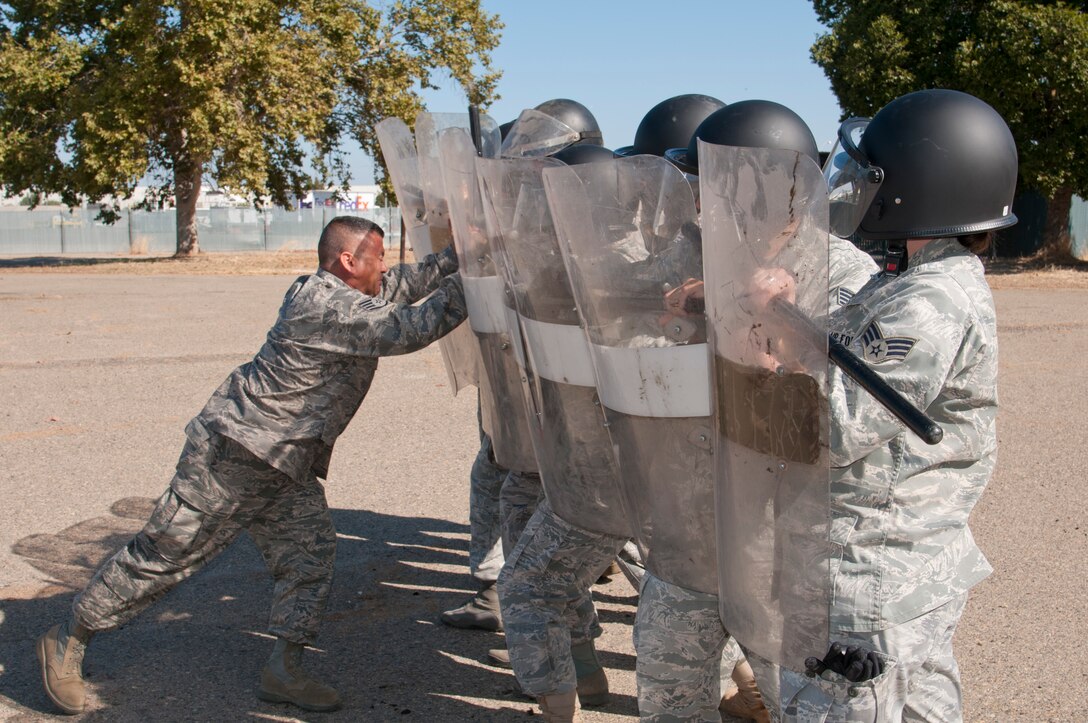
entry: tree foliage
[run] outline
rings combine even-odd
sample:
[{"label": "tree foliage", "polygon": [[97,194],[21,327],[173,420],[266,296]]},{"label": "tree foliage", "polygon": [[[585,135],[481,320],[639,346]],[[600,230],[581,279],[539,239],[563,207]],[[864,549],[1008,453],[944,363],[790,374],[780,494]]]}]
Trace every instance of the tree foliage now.
[{"label": "tree foliage", "polygon": [[1020,0],[923,0],[907,3],[884,0],[812,0],[818,18],[829,30],[812,45],[812,59],[823,68],[846,115],[870,116],[890,100],[913,90],[942,87],[966,91],[990,103],[1007,121],[1018,144],[1021,188],[1038,190],[1049,199],[1045,242],[1054,253],[1068,253],[1069,242],[1067,220],[1072,193],[1088,196],[1088,3]]},{"label": "tree foliage", "polygon": [[384,116],[399,116],[411,122],[422,105],[421,93],[447,75],[463,87],[471,102],[483,104],[494,98],[498,75],[489,64],[502,24],[475,0],[401,0],[379,7],[362,0],[155,0],[16,0],[0,4],[0,177],[6,193],[59,194],[66,204],[130,197],[138,183],[150,175],[156,184],[144,205],[177,199],[179,253],[196,252],[195,201],[204,178],[231,192],[282,206],[314,184],[348,183],[344,145],[353,138],[377,159],[374,124]]}]

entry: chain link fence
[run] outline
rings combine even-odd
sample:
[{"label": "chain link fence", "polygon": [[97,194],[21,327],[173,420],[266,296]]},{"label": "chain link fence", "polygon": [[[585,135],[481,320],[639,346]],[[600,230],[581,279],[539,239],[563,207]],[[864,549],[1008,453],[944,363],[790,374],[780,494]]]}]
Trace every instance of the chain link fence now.
[{"label": "chain link fence", "polygon": [[[176,248],[176,211],[172,209],[157,211],[124,211],[117,223],[107,224],[96,219],[97,209],[23,209],[0,210],[0,255],[127,254],[172,254]],[[386,231],[385,242],[387,247],[397,247],[400,242],[400,213],[398,208],[379,208],[363,211],[323,207],[297,210],[274,209],[259,211],[249,208],[216,208],[197,211],[198,238],[201,250],[212,252],[315,250],[322,229],[332,218],[343,215],[367,218],[379,224]]]}]

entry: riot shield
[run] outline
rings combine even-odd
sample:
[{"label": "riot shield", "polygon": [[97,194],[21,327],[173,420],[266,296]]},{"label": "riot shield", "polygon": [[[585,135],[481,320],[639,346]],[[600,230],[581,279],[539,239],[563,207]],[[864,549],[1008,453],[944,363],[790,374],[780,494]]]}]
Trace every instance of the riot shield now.
[{"label": "riot shield", "polygon": [[508,158],[537,157],[548,156],[579,140],[580,134],[569,126],[551,116],[533,109],[526,109],[520,114],[501,145],[500,156]]},{"label": "riot shield", "polygon": [[[452,239],[447,194],[440,160],[439,135],[447,129],[455,128],[469,129],[469,114],[433,113],[423,111],[416,115],[415,134],[422,193],[426,211],[426,218],[433,251],[438,251],[450,245]],[[482,152],[496,155],[499,144],[498,126],[489,116],[480,115]]]},{"label": "riot shield", "polygon": [[499,246],[502,271],[514,296],[529,362],[525,392],[532,409],[531,427],[545,493],[554,512],[565,521],[592,531],[623,537],[634,535],[598,397],[586,337],[581,325],[559,247],[543,187],[542,170],[563,165],[560,161],[544,158],[477,160],[483,194]]},{"label": "riot shield", "polygon": [[636,156],[607,162],[544,170],[545,187],[572,289],[586,327],[598,391],[648,570],[668,582],[705,593],[718,593],[715,553],[708,360],[703,317],[667,315],[664,298],[666,291],[690,278],[701,278],[701,254],[693,192],[681,173],[663,158]]},{"label": "riot shield", "polygon": [[[444,201],[440,205],[433,192],[425,193],[425,187],[434,188],[434,180],[427,180],[435,174],[442,175],[436,165],[423,172],[423,163],[417,151],[417,141],[404,122],[396,118],[387,118],[378,123],[376,129],[384,160],[394,187],[405,224],[405,230],[418,260],[428,253],[440,251],[449,245],[448,215]],[[475,342],[467,325],[462,325],[441,339],[438,344],[454,395],[466,386],[479,386],[479,360]],[[425,137],[429,138],[434,128],[441,123],[455,123],[460,116],[443,114],[440,121],[425,120]],[[487,130],[491,149],[497,148],[497,128],[492,120],[487,119],[482,124]],[[463,126],[468,127],[468,113],[463,115]],[[433,217],[429,212],[428,199],[435,210]],[[423,113],[417,119],[417,123],[429,114]]]},{"label": "riot shield", "polygon": [[400,118],[386,118],[376,124],[375,129],[386,167],[396,194],[409,243],[416,252],[417,257],[421,258],[420,249],[430,250],[426,213],[415,140],[409,127]]},{"label": "riot shield", "polygon": [[827,380],[828,248],[828,195],[820,168],[805,155],[790,151],[718,146],[700,142],[699,152],[705,270],[705,300],[713,362],[715,477],[717,486],[718,548],[721,617],[730,633],[759,656],[801,672],[806,656],[821,655],[827,649],[830,592],[829,487]]},{"label": "riot shield", "polygon": [[537,471],[537,464],[529,428],[529,414],[522,391],[524,358],[519,354],[522,348],[513,300],[498,273],[491,235],[487,233],[476,169],[477,155],[472,141],[464,129],[451,127],[440,134],[438,147],[454,244],[457,251],[469,314],[469,327],[478,346],[483,372],[480,387],[481,413],[484,427],[491,435],[495,460],[502,467],[523,472]]}]

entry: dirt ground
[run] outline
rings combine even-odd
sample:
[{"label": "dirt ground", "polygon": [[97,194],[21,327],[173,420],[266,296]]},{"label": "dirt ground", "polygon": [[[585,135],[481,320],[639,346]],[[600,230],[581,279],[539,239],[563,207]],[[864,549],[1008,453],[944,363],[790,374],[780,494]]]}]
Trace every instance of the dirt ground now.
[{"label": "dirt ground", "polygon": [[[217,275],[269,275],[310,273],[316,265],[316,253],[312,251],[282,251],[266,253],[202,253],[195,257],[182,259],[170,256],[136,255],[107,255],[83,257],[51,256],[14,256],[0,259],[0,269],[5,273],[73,273],[161,275],[178,274]],[[1088,289],[1088,262],[1069,265],[1046,264],[1032,259],[998,259],[987,263],[989,283],[993,289]],[[387,249],[387,263],[397,263],[400,258],[398,248]],[[414,262],[413,250],[407,249],[404,261]]]}]

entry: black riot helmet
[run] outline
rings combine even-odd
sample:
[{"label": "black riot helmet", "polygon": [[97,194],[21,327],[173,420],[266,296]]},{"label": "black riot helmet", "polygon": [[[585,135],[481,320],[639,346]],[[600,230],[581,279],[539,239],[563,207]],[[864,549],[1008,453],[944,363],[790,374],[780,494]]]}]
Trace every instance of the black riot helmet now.
[{"label": "black riot helmet", "polygon": [[932,89],[910,93],[888,103],[869,121],[854,118],[841,125],[838,143],[824,169],[830,188],[832,232],[842,236],[856,231],[863,239],[897,241],[912,238],[951,237],[1005,228],[1018,222],[1011,210],[1018,171],[1018,158],[1014,139],[1004,120],[992,107],[974,96],[954,90]]},{"label": "black riot helmet", "polygon": [[535,110],[545,114],[564,124],[578,134],[578,139],[573,143],[603,145],[603,136],[599,126],[594,116],[585,106],[578,102],[570,99],[561,98],[547,101],[536,106]]},{"label": "black riot helmet", "polygon": [[501,141],[505,141],[506,137],[516,121],[516,119],[504,123],[499,126],[500,137]]},{"label": "black riot helmet", "polygon": [[747,100],[727,105],[711,114],[701,123],[691,137],[686,148],[674,148],[666,152],[666,158],[687,173],[698,174],[698,160],[697,149],[699,140],[719,145],[790,150],[809,156],[818,164],[817,144],[809,127],[794,111],[778,103],[764,100]]},{"label": "black riot helmet", "polygon": [[500,155],[507,158],[548,156],[570,145],[580,144],[603,145],[603,138],[597,121],[587,108],[578,102],[567,99],[553,99],[540,104],[535,108],[523,110],[503,140]]},{"label": "black riot helmet", "polygon": [[687,144],[700,123],[712,113],[726,105],[724,102],[710,96],[698,94],[686,94],[676,96],[662,101],[649,110],[642,119],[636,131],[633,145],[622,147],[616,150],[616,156],[626,156],[645,154],[663,157],[668,149],[679,147]]},{"label": "black riot helmet", "polygon": [[568,165],[576,165],[614,160],[615,156],[612,150],[599,145],[577,144],[563,148],[550,156]]}]

